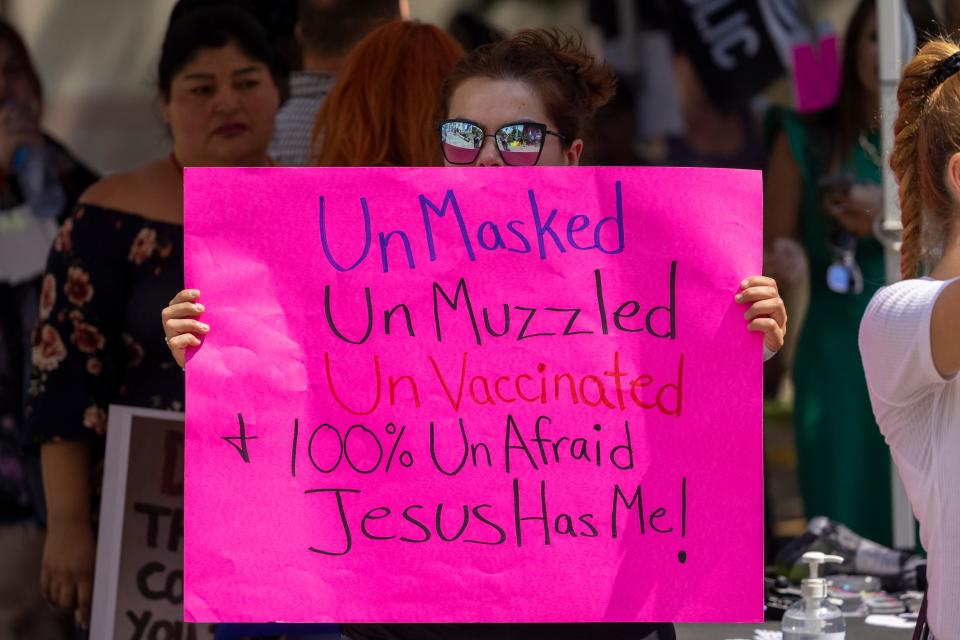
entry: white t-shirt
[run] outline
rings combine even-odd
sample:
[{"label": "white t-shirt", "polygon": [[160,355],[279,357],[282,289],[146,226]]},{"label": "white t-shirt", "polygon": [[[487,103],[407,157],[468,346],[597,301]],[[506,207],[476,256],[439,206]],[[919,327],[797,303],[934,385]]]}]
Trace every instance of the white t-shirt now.
[{"label": "white t-shirt", "polygon": [[939,295],[952,280],[913,279],[894,284],[878,291],[867,308],[861,324],[859,343],[874,413],[894,459],[920,527],[921,540],[928,553],[928,617],[930,626],[936,638],[960,638],[960,376],[944,379],[935,368],[932,356],[930,332],[932,311]]}]

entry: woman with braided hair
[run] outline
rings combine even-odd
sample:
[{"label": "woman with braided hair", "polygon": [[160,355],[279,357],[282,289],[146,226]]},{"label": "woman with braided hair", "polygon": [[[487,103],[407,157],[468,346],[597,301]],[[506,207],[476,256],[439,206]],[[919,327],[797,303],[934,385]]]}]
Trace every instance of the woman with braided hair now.
[{"label": "woman with braided hair", "polygon": [[925,45],[905,70],[898,92],[899,113],[895,126],[895,141],[890,161],[899,185],[903,235],[901,262],[902,281],[880,290],[869,304],[860,329],[860,348],[874,412],[891,451],[920,525],[921,540],[928,553],[928,623],[936,638],[960,638],[960,503],[960,376],[960,342],[956,321],[960,314],[960,74],[960,48],[953,42],[938,39]]}]

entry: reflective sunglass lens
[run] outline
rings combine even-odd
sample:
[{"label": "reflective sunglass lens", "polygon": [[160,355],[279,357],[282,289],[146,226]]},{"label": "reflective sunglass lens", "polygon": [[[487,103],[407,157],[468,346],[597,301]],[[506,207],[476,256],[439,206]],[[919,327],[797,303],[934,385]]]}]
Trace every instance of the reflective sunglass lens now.
[{"label": "reflective sunglass lens", "polygon": [[445,158],[452,164],[469,164],[474,162],[482,145],[484,133],[480,128],[472,124],[464,122],[447,122],[441,126],[441,142]]},{"label": "reflective sunglass lens", "polygon": [[544,130],[541,126],[532,124],[518,124],[506,126],[500,129],[496,136],[498,147],[506,163],[515,166],[533,166],[537,161],[543,144]]}]

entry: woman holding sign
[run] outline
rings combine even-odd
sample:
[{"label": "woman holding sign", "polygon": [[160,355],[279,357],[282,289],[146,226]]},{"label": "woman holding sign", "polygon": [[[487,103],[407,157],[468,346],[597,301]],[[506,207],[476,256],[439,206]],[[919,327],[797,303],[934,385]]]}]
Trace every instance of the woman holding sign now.
[{"label": "woman holding sign", "polygon": [[901,269],[903,281],[878,291],[867,308],[860,329],[860,350],[874,412],[920,523],[921,540],[928,553],[928,625],[937,638],[960,638],[960,539],[960,470],[956,463],[960,450],[960,352],[956,321],[960,313],[960,95],[960,47],[950,41],[934,41],[926,44],[906,68],[898,91],[899,113],[895,126],[895,142],[890,161],[899,185],[903,234]]},{"label": "woman holding sign", "polygon": [[33,371],[27,430],[28,443],[40,450],[49,526],[43,556],[42,589],[50,603],[75,610],[76,623],[85,627],[89,619],[95,543],[90,513],[95,512],[109,403],[182,411],[184,396],[182,373],[171,363],[155,334],[156,315],[183,282],[183,166],[267,166],[270,162],[267,152],[279,99],[266,34],[253,17],[240,10],[223,6],[185,14],[171,22],[163,44],[158,75],[162,113],[172,137],[173,153],[142,168],[103,179],[87,191],[55,240],[43,281],[39,319],[33,343]]},{"label": "woman holding sign", "polygon": [[[502,166],[578,165],[583,146],[582,134],[597,108],[609,100],[615,89],[614,74],[591,58],[578,40],[552,31],[533,30],[521,32],[507,40],[481,47],[460,59],[447,81],[441,109],[446,119],[439,128],[440,146],[448,165]],[[507,624],[418,624],[414,625],[343,625],[344,634],[353,640],[447,638],[581,638],[588,634],[601,638],[659,639],[676,638],[671,624],[608,624],[600,625],[552,624],[523,625]],[[781,347],[787,318],[774,281],[756,276],[743,281],[736,301],[751,305],[746,312],[747,328],[764,333],[766,348],[772,353]],[[200,291],[184,290],[163,311],[164,328],[173,357],[183,367],[187,348],[199,346],[199,337],[209,330],[195,319],[203,309],[197,304]]]}]

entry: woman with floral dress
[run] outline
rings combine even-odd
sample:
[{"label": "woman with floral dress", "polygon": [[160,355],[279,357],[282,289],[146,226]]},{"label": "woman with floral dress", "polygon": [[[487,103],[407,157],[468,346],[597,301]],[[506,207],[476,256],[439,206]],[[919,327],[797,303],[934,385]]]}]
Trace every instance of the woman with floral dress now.
[{"label": "woman with floral dress", "polygon": [[170,23],[162,48],[158,78],[163,117],[171,132],[173,153],[142,168],[101,180],[87,191],[56,237],[43,280],[39,318],[33,341],[33,371],[27,421],[28,444],[39,449],[48,517],[48,533],[44,549],[41,589],[51,603],[74,610],[77,623],[84,627],[89,619],[95,546],[92,521],[102,464],[108,405],[119,404],[182,411],[184,394],[182,371],[169,358],[157,327],[157,314],[183,286],[183,166],[269,166],[267,152],[279,99],[267,36],[255,19],[242,10],[222,4],[181,15]]}]

